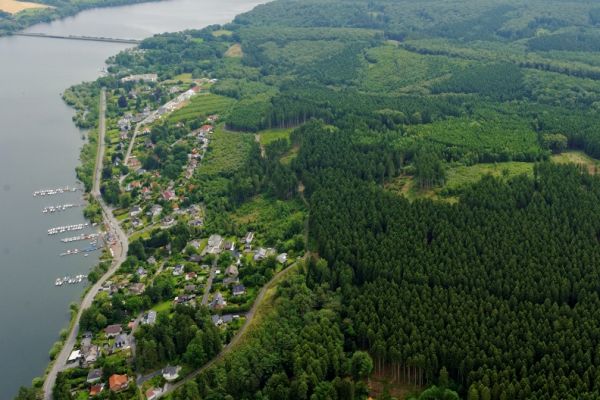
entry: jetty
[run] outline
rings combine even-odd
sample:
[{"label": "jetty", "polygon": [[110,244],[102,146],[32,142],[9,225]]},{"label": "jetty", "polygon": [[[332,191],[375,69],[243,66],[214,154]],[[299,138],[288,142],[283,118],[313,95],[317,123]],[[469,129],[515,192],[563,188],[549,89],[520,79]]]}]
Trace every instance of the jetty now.
[{"label": "jetty", "polygon": [[55,286],[62,286],[66,284],[76,284],[81,283],[85,280],[87,279],[87,275],[80,274],[73,277],[69,276],[66,276],[61,278],[57,278],[55,281]]},{"label": "jetty", "polygon": [[71,208],[83,206],[80,204],[74,204],[68,203],[70,204],[65,204],[53,206],[49,206],[42,209],[42,213],[46,214],[50,214],[67,210]]},{"label": "jetty", "polygon": [[142,40],[130,39],[115,38],[105,37],[83,36],[77,35],[60,35],[56,34],[34,33],[19,32],[12,35],[17,36],[28,37],[43,38],[56,39],[73,40],[88,41],[101,42],[116,43],[125,44],[140,44]]},{"label": "jetty", "polygon": [[73,231],[77,231],[82,230],[89,226],[89,224],[87,223],[82,223],[80,224],[69,225],[63,226],[55,227],[48,229],[48,235],[54,235]]},{"label": "jetty", "polygon": [[68,243],[77,241],[92,240],[97,239],[99,235],[97,234],[82,234],[77,236],[66,238],[61,239],[61,242],[66,243]]},{"label": "jetty", "polygon": [[49,196],[66,193],[71,193],[76,192],[81,189],[79,189],[72,187],[67,186],[58,188],[50,189],[44,189],[38,190],[33,192],[33,196],[36,197],[42,197]]}]

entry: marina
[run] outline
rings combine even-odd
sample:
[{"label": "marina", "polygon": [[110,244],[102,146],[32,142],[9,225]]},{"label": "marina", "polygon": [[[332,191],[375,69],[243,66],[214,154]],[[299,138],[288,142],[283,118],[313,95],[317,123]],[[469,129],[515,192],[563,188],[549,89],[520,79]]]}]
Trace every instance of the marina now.
[{"label": "marina", "polygon": [[100,235],[96,234],[82,234],[77,236],[66,238],[61,239],[61,242],[66,243],[68,243],[78,241],[82,241],[91,239],[95,239]]},{"label": "marina", "polygon": [[71,208],[83,206],[80,204],[73,204],[69,203],[69,204],[58,205],[54,206],[50,206],[43,208],[42,213],[47,214],[51,214],[53,213],[65,211]]},{"label": "marina", "polygon": [[87,275],[79,274],[81,275],[76,275],[75,277],[67,276],[61,278],[57,278],[55,281],[55,286],[62,286],[66,284],[78,284],[83,282],[87,280]]},{"label": "marina", "polygon": [[53,189],[45,189],[34,191],[33,194],[34,197],[42,197],[49,196],[66,193],[71,193],[76,192],[81,189],[79,189],[74,187],[64,186],[66,187],[62,187]]},{"label": "marina", "polygon": [[77,231],[82,230],[89,226],[89,224],[87,223],[80,223],[82,224],[78,224],[63,226],[55,227],[48,229],[48,235],[54,235],[73,231]]}]

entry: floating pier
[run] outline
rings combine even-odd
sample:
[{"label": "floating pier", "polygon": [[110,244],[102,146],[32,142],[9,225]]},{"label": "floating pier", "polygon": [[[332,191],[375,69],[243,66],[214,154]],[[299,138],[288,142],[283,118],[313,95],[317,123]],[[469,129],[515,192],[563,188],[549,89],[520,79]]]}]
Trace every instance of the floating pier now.
[{"label": "floating pier", "polygon": [[55,227],[48,229],[48,235],[54,235],[73,231],[77,231],[82,230],[89,226],[89,224],[87,223],[80,223],[82,224],[78,224],[63,226]]},{"label": "floating pier", "polygon": [[100,235],[96,234],[82,234],[77,236],[66,238],[61,239],[61,242],[65,243],[69,243],[71,242],[87,240],[91,239],[95,239]]},{"label": "floating pier", "polygon": [[42,197],[55,195],[59,194],[76,192],[77,191],[81,189],[67,186],[64,187],[57,188],[51,189],[45,189],[34,191],[33,194],[34,197]]},{"label": "floating pier", "polygon": [[55,286],[62,286],[68,284],[77,284],[81,283],[85,280],[87,279],[87,275],[80,274],[73,277],[70,276],[66,276],[61,278],[57,278],[55,281]]},{"label": "floating pier", "polygon": [[42,211],[42,213],[46,214],[50,214],[67,210],[71,208],[83,206],[80,204],[63,204],[61,205],[51,206],[45,207]]}]

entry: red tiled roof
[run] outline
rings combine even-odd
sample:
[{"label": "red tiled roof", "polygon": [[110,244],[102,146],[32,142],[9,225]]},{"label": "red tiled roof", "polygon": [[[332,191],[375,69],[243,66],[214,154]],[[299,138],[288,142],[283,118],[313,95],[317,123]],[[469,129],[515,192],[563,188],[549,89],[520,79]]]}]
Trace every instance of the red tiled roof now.
[{"label": "red tiled roof", "polygon": [[113,374],[109,379],[109,384],[110,388],[112,391],[116,391],[122,389],[127,386],[128,381],[128,377],[127,375],[123,375]]}]

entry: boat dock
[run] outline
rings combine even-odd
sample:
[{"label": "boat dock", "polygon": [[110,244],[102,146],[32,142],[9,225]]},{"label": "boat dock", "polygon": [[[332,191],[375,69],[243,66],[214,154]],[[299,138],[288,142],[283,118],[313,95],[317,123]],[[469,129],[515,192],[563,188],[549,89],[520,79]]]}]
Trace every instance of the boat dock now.
[{"label": "boat dock", "polygon": [[82,249],[73,249],[67,250],[67,251],[60,254],[61,257],[80,254],[84,254],[99,250],[102,246],[92,245]]},{"label": "boat dock", "polygon": [[82,234],[77,236],[66,238],[61,239],[61,242],[65,243],[76,242],[74,241],[92,240],[97,239],[99,235],[97,234]]},{"label": "boat dock", "polygon": [[73,231],[77,231],[82,230],[89,226],[89,224],[87,223],[83,223],[79,224],[71,225],[55,227],[48,229],[48,235],[54,235]]},{"label": "boat dock", "polygon": [[50,214],[58,212],[61,212],[71,208],[83,206],[80,204],[64,204],[62,205],[50,206],[43,208],[42,213],[46,214]]},{"label": "boat dock", "polygon": [[81,275],[76,275],[75,277],[67,276],[61,278],[57,278],[55,281],[55,286],[62,286],[66,284],[77,284],[81,283],[85,280],[87,280],[87,275],[79,274]]},{"label": "boat dock", "polygon": [[34,197],[42,197],[55,195],[59,194],[76,192],[77,191],[81,189],[67,186],[64,187],[57,188],[51,189],[45,189],[34,191],[33,194]]}]

